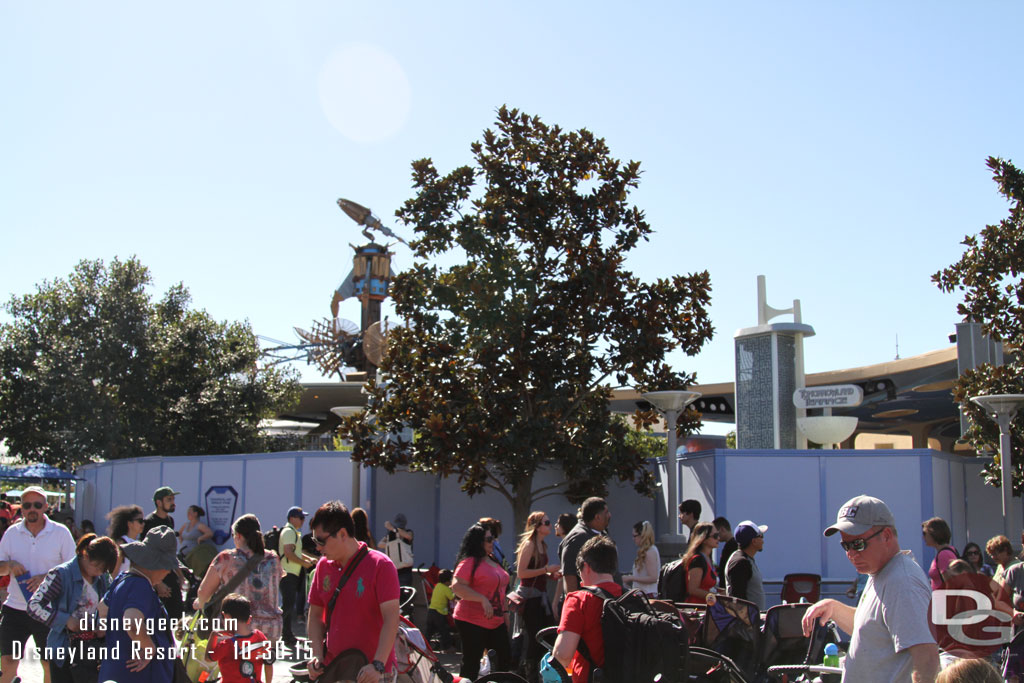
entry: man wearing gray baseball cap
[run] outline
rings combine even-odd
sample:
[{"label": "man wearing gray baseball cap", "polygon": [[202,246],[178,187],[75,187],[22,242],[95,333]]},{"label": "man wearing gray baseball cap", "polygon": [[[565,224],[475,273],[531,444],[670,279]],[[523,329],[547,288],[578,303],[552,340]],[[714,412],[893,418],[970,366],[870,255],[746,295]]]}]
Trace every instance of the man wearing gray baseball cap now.
[{"label": "man wearing gray baseball cap", "polygon": [[938,648],[929,628],[928,617],[931,593],[927,577],[908,551],[901,551],[892,513],[884,501],[863,494],[846,502],[840,509],[835,523],[823,532],[827,538],[839,532],[848,558],[859,573],[870,575],[861,599],[856,609],[833,599],[821,600],[810,607],[803,618],[803,632],[809,636],[817,619],[822,624],[830,619],[852,636],[844,668],[843,683],[869,683],[934,681],[939,671]]}]

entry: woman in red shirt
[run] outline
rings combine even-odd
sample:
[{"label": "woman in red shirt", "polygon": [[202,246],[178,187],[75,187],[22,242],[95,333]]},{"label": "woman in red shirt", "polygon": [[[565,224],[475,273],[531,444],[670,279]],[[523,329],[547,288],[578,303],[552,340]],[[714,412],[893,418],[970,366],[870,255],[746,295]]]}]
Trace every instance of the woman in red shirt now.
[{"label": "woman in red shirt", "polygon": [[491,662],[492,671],[508,671],[510,666],[510,646],[505,617],[509,575],[492,557],[494,539],[493,533],[478,523],[470,527],[463,539],[457,556],[452,591],[460,598],[452,614],[462,640],[463,657],[459,675],[472,681],[478,677],[481,658],[485,650],[492,649],[496,652],[495,661]]},{"label": "woman in red shirt", "polygon": [[718,534],[712,523],[703,522],[696,525],[692,531],[688,547],[683,557],[683,564],[686,568],[687,574],[687,594],[685,602],[694,602],[701,603],[705,602],[706,596],[717,586],[718,580],[714,565],[711,559],[711,554],[718,545]]}]

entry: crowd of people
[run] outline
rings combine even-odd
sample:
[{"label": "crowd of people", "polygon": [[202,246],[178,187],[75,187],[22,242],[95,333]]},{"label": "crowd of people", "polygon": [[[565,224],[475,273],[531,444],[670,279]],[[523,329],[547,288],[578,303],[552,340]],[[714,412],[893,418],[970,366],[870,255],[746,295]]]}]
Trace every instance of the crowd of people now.
[{"label": "crowd of people", "polygon": [[[33,486],[23,490],[18,509],[0,504],[0,518],[7,522],[0,539],[0,590],[5,593],[0,615],[0,683],[12,682],[29,636],[41,654],[46,682],[172,682],[186,615],[192,612],[220,618],[206,648],[206,658],[219,664],[223,681],[271,681],[277,654],[298,648],[297,623],[305,615],[309,677],[315,680],[358,656],[359,681],[394,681],[396,676],[395,642],[398,631],[401,587],[411,585],[414,535],[402,513],[387,522],[382,537],[375,543],[365,511],[333,500],[318,507],[303,534],[307,513],[295,505],[285,512],[286,522],[267,548],[265,529],[253,514],[244,514],[231,525],[232,547],[218,551],[201,507],[189,506],[185,523],[175,528],[175,489],[159,487],[148,515],[139,505],[123,505],[109,511],[107,535],[98,535],[87,519],[80,529],[51,519],[45,491]],[[633,550],[623,556],[628,568],[620,573],[619,550],[607,535],[612,513],[604,498],[586,499],[575,514],[531,511],[509,557],[500,547],[501,520],[486,516],[466,529],[451,569],[440,570],[427,609],[424,634],[444,651],[461,651],[460,676],[474,681],[484,664],[492,671],[516,671],[532,682],[539,681],[544,652],[536,637],[542,629],[558,625],[552,655],[578,683],[588,682],[591,669],[605,664],[600,612],[604,601],[630,590],[677,603],[703,603],[718,593],[746,600],[764,610],[767,600],[756,556],[764,550],[767,527],[746,519],[734,527],[723,517],[701,522],[701,503],[690,499],[679,504],[678,518],[688,537],[684,553],[664,566],[650,521],[632,523]],[[933,635],[927,615],[933,592],[957,586],[952,577],[971,576],[991,585],[992,604],[1019,625],[1024,607],[1024,568],[1004,535],[956,549],[948,522],[936,517],[922,523],[923,540],[936,554],[926,572],[900,544],[893,515],[884,501],[861,495],[845,503],[824,536],[838,535],[854,570],[867,578],[855,607],[830,598],[808,606],[802,623],[808,635],[816,622],[833,621],[851,637],[845,660],[845,681],[959,681],[992,665]]]}]

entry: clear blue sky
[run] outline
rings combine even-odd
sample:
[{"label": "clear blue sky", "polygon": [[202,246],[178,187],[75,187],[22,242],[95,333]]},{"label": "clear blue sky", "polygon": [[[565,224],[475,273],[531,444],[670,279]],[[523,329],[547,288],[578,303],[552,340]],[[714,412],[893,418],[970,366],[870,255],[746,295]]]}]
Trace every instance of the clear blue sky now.
[{"label": "clear blue sky", "polygon": [[[401,233],[392,213],[411,193],[409,163],[429,155],[444,172],[470,161],[469,147],[505,103],[567,128],[587,127],[607,140],[616,157],[641,161],[646,174],[633,198],[657,232],[628,264],[645,279],[708,268],[712,277],[715,338],[700,356],[675,360],[706,383],[732,379],[732,332],[756,322],[755,275],[767,275],[769,302],[780,308],[797,297],[818,335],[806,343],[808,373],[892,360],[898,333],[902,357],[942,348],[954,327],[956,298],[938,293],[929,275],[958,258],[961,238],[1007,214],[983,161],[992,154],[1024,162],[1022,95],[1017,87],[1024,8],[1018,3],[833,2],[743,3],[446,3],[250,2],[137,3],[7,2],[0,4],[0,297],[28,292],[43,279],[65,276],[79,259],[137,256],[152,269],[158,292],[181,280],[191,290],[195,305],[222,319],[249,319],[258,334],[293,341],[292,328],[329,315],[331,293],[348,271],[359,231],[334,203],[341,196],[365,204]],[[409,251],[397,246],[396,270],[410,263]],[[358,303],[348,302],[342,315],[358,320]]]}]

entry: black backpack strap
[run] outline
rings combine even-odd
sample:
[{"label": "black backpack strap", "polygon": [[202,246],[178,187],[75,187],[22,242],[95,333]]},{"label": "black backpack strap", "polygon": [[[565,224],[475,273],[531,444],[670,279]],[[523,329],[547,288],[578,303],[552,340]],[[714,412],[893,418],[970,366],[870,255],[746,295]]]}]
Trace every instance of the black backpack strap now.
[{"label": "black backpack strap", "polygon": [[369,549],[364,543],[355,555],[341,577],[327,606],[325,622],[325,636],[330,627],[330,620],[334,607],[342,589],[349,579],[363,558],[368,555]]}]

